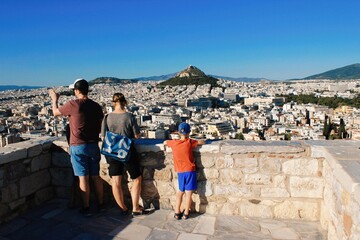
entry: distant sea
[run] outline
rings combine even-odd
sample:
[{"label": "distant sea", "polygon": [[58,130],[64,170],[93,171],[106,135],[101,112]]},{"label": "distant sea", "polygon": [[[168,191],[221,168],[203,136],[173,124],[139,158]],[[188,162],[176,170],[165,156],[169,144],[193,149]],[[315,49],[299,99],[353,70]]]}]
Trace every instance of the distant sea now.
[{"label": "distant sea", "polygon": [[43,88],[43,86],[26,86],[10,85],[0,85],[0,91],[12,90],[27,89],[32,89]]}]

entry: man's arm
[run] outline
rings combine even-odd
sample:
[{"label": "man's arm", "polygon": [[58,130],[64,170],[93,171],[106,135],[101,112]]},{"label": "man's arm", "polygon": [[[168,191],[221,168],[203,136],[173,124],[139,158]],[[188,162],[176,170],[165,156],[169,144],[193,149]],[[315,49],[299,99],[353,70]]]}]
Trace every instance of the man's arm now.
[{"label": "man's arm", "polygon": [[49,94],[52,100],[52,108],[53,114],[54,116],[58,116],[62,115],[58,108],[58,104],[59,94],[55,92],[55,90],[54,89],[50,89],[49,92]]}]

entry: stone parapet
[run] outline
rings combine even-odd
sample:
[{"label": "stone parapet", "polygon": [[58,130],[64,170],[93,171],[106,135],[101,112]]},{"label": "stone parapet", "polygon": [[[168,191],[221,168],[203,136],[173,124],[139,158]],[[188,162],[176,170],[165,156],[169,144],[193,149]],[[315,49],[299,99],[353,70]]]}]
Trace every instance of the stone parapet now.
[{"label": "stone parapet", "polygon": [[[227,140],[225,141],[215,141],[197,148],[194,152],[197,169],[198,189],[193,196],[193,209],[202,213],[236,215],[247,217],[290,219],[301,219],[321,222],[322,227],[327,230],[329,239],[360,239],[360,233],[360,173],[359,162],[360,150],[358,141],[287,141],[259,142]],[[22,143],[12,144],[0,149],[0,220],[6,221],[31,206],[37,205],[53,197],[72,198],[74,193],[72,187],[74,180],[66,142],[47,138]],[[143,172],[142,199],[144,206],[166,209],[174,209],[177,186],[177,174],[174,170],[171,148],[164,149],[160,141],[140,139],[136,144]],[[100,176],[111,186],[111,179],[108,175],[106,160],[102,158]],[[124,185],[125,199],[129,202],[129,190],[132,184],[131,178],[124,176]],[[111,198],[110,188],[104,188],[108,190]]]}]

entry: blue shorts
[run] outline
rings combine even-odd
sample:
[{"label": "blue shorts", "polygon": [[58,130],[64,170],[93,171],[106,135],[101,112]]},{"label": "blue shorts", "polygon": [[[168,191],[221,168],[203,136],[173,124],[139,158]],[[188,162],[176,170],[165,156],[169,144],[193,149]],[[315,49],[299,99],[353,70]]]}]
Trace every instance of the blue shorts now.
[{"label": "blue shorts", "polygon": [[101,158],[98,143],[89,143],[85,144],[72,146],[70,146],[70,151],[71,161],[73,168],[75,176],[98,176],[99,174],[100,169],[100,165],[99,163]]},{"label": "blue shorts", "polygon": [[183,173],[178,173],[178,179],[179,189],[181,192],[188,191],[195,191],[197,188],[197,179],[196,172],[181,172]]}]

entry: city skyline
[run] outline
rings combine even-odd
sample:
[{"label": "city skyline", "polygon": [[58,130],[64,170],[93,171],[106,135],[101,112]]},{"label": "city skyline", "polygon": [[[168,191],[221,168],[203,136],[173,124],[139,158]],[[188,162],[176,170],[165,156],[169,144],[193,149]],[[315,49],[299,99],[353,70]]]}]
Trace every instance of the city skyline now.
[{"label": "city skyline", "polygon": [[178,3],[170,1],[92,1],[30,1],[17,0],[0,3],[0,25],[4,32],[0,37],[0,85],[31,85],[52,86],[67,85],[80,76],[90,80],[99,77],[138,78],[173,73],[192,65],[197,66],[207,74],[211,74],[232,77],[262,77],[274,80],[301,78],[351,64],[360,62],[357,53],[360,49],[360,34],[357,30],[360,21],[360,17],[357,13],[360,3],[354,0],[345,3],[340,1],[283,1],[279,0],[267,1],[263,0],[247,1],[182,1]]}]

